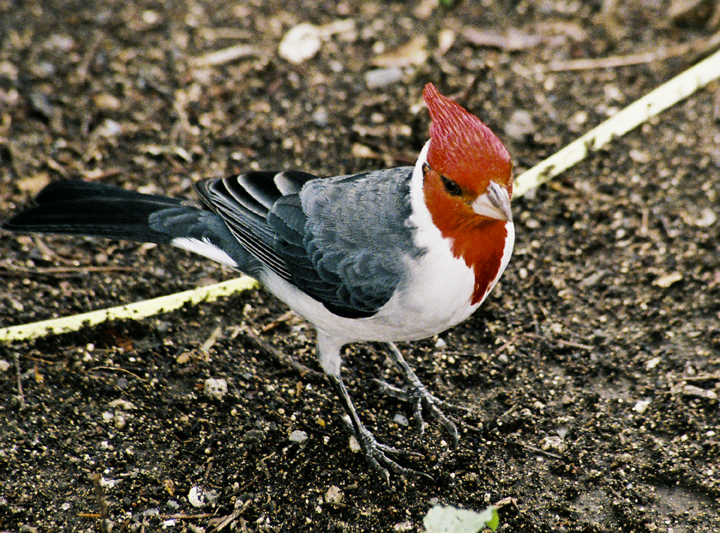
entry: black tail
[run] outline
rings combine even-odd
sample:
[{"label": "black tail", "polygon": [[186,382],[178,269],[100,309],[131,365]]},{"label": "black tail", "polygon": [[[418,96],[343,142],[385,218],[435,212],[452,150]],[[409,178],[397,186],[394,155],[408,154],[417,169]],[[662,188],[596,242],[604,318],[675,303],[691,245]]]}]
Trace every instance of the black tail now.
[{"label": "black tail", "polygon": [[52,182],[41,191],[35,199],[36,205],[16,215],[3,224],[3,228],[16,232],[31,233],[38,232],[95,236],[143,242],[170,243],[174,237],[173,232],[159,231],[150,226],[151,216],[157,212],[177,209],[179,215],[188,212],[199,212],[195,208],[183,206],[180,200],[130,191],[118,187],[79,180],[69,179]]}]

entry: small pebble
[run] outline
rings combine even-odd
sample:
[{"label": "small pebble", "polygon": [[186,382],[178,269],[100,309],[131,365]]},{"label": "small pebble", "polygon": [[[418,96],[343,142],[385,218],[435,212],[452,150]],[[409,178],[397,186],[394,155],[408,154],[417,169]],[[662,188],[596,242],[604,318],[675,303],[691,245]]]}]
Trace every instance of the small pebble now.
[{"label": "small pebble", "polygon": [[201,487],[197,486],[193,486],[190,490],[187,497],[189,502],[193,507],[200,508],[204,507],[207,504]]},{"label": "small pebble", "polygon": [[295,430],[290,434],[289,439],[290,441],[296,443],[301,443],[305,442],[308,438],[308,436],[306,432],[301,430]]},{"label": "small pebble", "polygon": [[359,443],[354,435],[351,435],[349,441],[349,446],[350,450],[354,453],[359,453],[362,449]]},{"label": "small pebble", "polygon": [[644,414],[651,403],[651,400],[638,400],[633,408],[634,411],[640,414]]},{"label": "small pebble", "polygon": [[117,399],[109,402],[109,406],[115,408],[120,409],[126,411],[136,410],[137,408],[132,402],[122,399]]},{"label": "small pebble", "polygon": [[410,424],[407,418],[403,415],[399,413],[398,413],[393,418],[394,422],[401,426],[406,427]]},{"label": "small pebble", "polygon": [[372,70],[365,73],[365,83],[369,89],[384,87],[398,82],[403,79],[403,71],[399,68],[391,67],[389,68],[385,68]]},{"label": "small pebble", "polygon": [[338,505],[342,503],[344,499],[344,493],[339,487],[332,485],[327,491],[324,497],[326,503],[332,504],[334,505]]},{"label": "small pebble", "polygon": [[561,437],[557,436],[546,436],[542,441],[541,445],[541,449],[545,451],[549,451],[551,450],[560,453],[564,452],[566,449],[566,445]]},{"label": "small pebble", "polygon": [[226,380],[222,378],[214,379],[216,378],[209,378],[205,380],[204,388],[204,392],[207,397],[211,399],[218,400],[222,400],[227,393],[228,389],[228,385]]},{"label": "small pebble", "polygon": [[656,357],[649,360],[645,363],[646,370],[651,370],[658,366],[661,362],[661,358],[660,357]]},{"label": "small pebble", "polygon": [[319,28],[309,23],[301,23],[289,30],[283,38],[279,46],[278,53],[282,58],[294,64],[299,64],[312,57],[318,52],[322,45],[322,41]]},{"label": "small pebble", "polygon": [[190,504],[197,508],[201,508],[210,505],[214,505],[217,501],[219,496],[216,490],[207,490],[199,486],[195,485],[190,490],[188,494],[188,500]]}]

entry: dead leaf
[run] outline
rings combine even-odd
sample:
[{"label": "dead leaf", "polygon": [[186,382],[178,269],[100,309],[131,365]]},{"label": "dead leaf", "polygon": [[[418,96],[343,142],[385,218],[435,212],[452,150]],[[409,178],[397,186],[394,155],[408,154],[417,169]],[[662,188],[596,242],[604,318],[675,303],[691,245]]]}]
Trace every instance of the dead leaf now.
[{"label": "dead leaf", "polygon": [[428,56],[427,45],[429,40],[423,34],[415,37],[405,44],[391,51],[376,56],[371,62],[376,66],[390,68],[390,67],[399,68],[424,64]]},{"label": "dead leaf", "polygon": [[653,285],[663,288],[667,288],[674,284],[683,279],[682,273],[677,272],[672,273],[661,276],[654,281],[653,280]]}]

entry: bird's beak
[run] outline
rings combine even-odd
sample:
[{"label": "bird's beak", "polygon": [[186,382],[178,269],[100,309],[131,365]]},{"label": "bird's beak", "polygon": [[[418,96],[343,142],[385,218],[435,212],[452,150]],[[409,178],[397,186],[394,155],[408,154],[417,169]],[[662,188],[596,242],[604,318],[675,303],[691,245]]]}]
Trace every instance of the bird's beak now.
[{"label": "bird's beak", "polygon": [[472,204],[472,209],[476,214],[504,221],[512,221],[512,215],[510,205],[510,199],[507,190],[503,187],[492,181],[491,180],[486,192],[476,198]]}]

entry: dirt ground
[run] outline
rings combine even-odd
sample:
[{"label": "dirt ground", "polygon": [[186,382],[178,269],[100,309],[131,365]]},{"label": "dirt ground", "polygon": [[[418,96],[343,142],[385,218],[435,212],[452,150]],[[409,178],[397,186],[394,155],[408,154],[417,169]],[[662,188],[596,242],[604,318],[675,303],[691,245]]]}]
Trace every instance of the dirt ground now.
[{"label": "dirt ground", "polygon": [[[380,348],[363,344],[347,349],[344,375],[365,421],[382,441],[420,453],[401,462],[431,474],[437,482],[394,477],[388,487],[350,447],[339,404],[321,374],[300,374],[269,355],[251,334],[317,372],[312,330],[262,289],[144,320],[106,324],[71,334],[0,346],[0,531],[102,531],[102,516],[114,531],[421,531],[422,516],[437,502],[478,510],[499,501],[502,532],[720,532],[720,86],[716,82],[529,195],[514,201],[517,236],[515,254],[499,286],[472,319],[439,337],[401,347],[421,378],[439,396],[467,408],[460,446],[454,450],[437,423],[421,439],[404,404],[380,395],[372,379],[399,380]],[[428,115],[420,104],[422,86],[429,81],[482,118],[505,142],[520,173],[711,52],[716,18],[711,1],[679,10],[693,2],[569,0],[469,1],[441,12],[433,1],[280,2],[276,0],[69,1],[0,0],[0,218],[7,218],[50,180],[75,177],[190,198],[192,181],[246,170],[294,168],[328,176],[413,162],[427,135]],[[29,237],[0,233],[0,326],[9,326],[132,302],[231,278],[233,272],[171,248],[87,239]],[[279,54],[279,44],[289,30],[304,21],[326,28],[316,55],[294,63]],[[229,392],[218,399],[208,395],[209,379],[226,379]],[[567,62],[622,57],[612,65]],[[295,430],[305,431],[308,440],[289,439]],[[24,401],[18,399],[17,376],[22,382]]]}]

